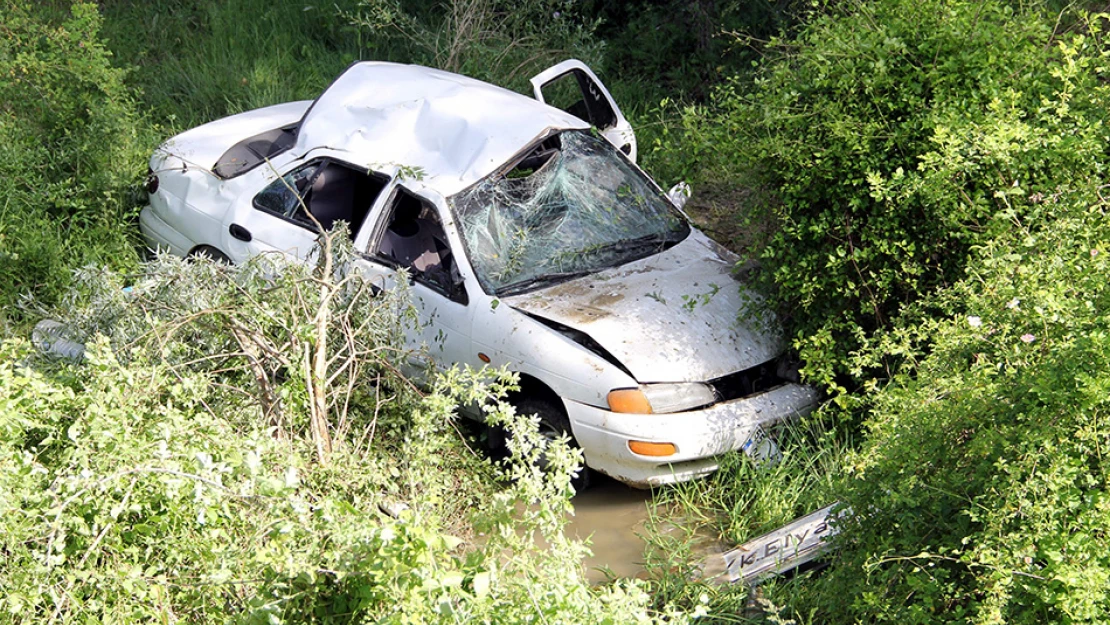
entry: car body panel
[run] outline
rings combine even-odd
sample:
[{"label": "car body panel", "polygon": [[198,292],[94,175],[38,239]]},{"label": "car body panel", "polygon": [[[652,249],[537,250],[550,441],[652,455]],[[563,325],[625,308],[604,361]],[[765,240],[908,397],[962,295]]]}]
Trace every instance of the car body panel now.
[{"label": "car body panel", "polygon": [[[258,192],[280,177],[279,172],[283,173],[316,159],[333,158],[347,156],[331,150],[315,150],[304,156],[291,153],[283,154],[270,163],[256,168],[241,176],[220,183],[221,197],[227,197],[228,211],[225,216],[225,224],[218,234],[222,249],[234,263],[240,263],[259,253],[283,252],[305,260],[312,251],[318,239],[316,232],[255,208],[254,199]],[[232,235],[230,229],[231,224],[239,225],[250,233],[250,241],[244,241]]]},{"label": "car body panel", "polygon": [[[173,224],[181,236],[162,235],[156,245],[169,246],[175,253],[187,254],[198,246],[211,246],[240,262],[247,257],[247,253],[235,254],[237,245],[230,241],[224,219],[226,212],[256,180],[276,173],[259,168],[240,178],[224,180],[215,175],[212,170],[218,158],[230,147],[240,140],[271,128],[296,123],[308,108],[311,102],[303,101],[268,107],[235,115],[208,123],[175,136],[156,150],[150,162],[151,173],[159,179],[157,198],[140,214],[140,226],[154,231],[160,224]],[[179,249],[186,241],[193,243],[186,250]],[[279,168],[286,157],[274,162]]]},{"label": "car body panel", "polygon": [[[174,242],[174,251],[187,254],[200,245],[210,245],[218,247],[222,240],[222,217],[231,200],[229,196],[223,193],[223,186],[217,178],[205,170],[191,166],[175,157],[164,154],[157,154],[152,161],[152,168],[159,180],[157,200],[152,199],[151,204],[145,208],[140,216],[140,227],[157,222],[172,224],[181,236]],[[187,242],[192,244],[182,251],[175,248]],[[171,171],[175,175],[167,175]]]},{"label": "car body panel", "polygon": [[[139,219],[148,243],[182,256],[209,245],[239,264],[258,254],[281,252],[307,261],[319,236],[311,225],[255,205],[255,197],[269,185],[320,158],[379,182],[358,208],[362,226],[352,234],[358,270],[383,290],[408,281],[417,320],[405,333],[411,374],[455,365],[503,367],[539,382],[557,396],[590,466],[633,485],[648,486],[695,477],[716,468],[715,455],[740,448],[760,426],[806,413],[817,403],[815,391],[791,383],[718,402],[697,410],[667,414],[621,415],[608,410],[607,393],[648,383],[704,382],[776,360],[784,344],[773,323],[739,312],[760,301],[732,277],[737,258],[693,228],[685,238],[631,262],[521,294],[499,297],[479,281],[448,198],[492,176],[505,176],[526,152],[550,141],[554,133],[578,132],[590,126],[585,120],[522,95],[464,77],[420,67],[368,62],[352,65],[314,103],[297,102],[233,116],[182,133],[159,148],[150,161],[158,183]],[[383,236],[403,197],[416,198],[425,215],[435,215],[454,273],[447,284],[410,270],[384,255]],[[214,173],[217,161],[245,139],[297,123],[296,140],[264,161],[242,167],[226,179]],[[638,456],[627,448],[631,440],[673,442],[678,451],[668,459]],[[597,80],[580,62],[559,65],[537,77],[558,76],[570,68]],[[659,188],[627,159],[612,153],[612,158],[654,188]],[[307,210],[308,190],[299,205]],[[599,94],[612,101],[598,81]]]},{"label": "car body panel", "polygon": [[447,72],[413,66],[379,62],[353,64],[317,100],[304,116],[293,152],[324,146],[357,155],[357,162],[375,168],[387,165],[415,166],[414,175],[433,182],[441,194],[447,197],[487,176],[549,128],[585,128],[589,125],[573,116],[499,87]]},{"label": "car body panel", "polygon": [[275,105],[241,113],[207,123],[179,134],[174,137],[158,150],[164,154],[185,162],[188,166],[211,171],[220,156],[232,145],[242,139],[272,129],[296,123],[301,119],[312,103],[311,101],[300,101]]},{"label": "car body panel", "polygon": [[[811,387],[795,384],[785,384],[760,394],[728,402],[719,403],[697,411],[659,415],[620,414],[584,404],[566,402],[576,439],[584,451],[587,466],[637,487],[657,486],[687,480],[717,470],[717,456],[729,451],[738,450],[762,429],[806,415],[814,409],[820,397]],[[662,458],[641,456],[629,450],[629,440],[675,444],[678,453]]]},{"label": "car body panel", "polygon": [[177,228],[167,223],[158,212],[147,206],[140,212],[140,229],[152,249],[162,250],[178,256],[187,256],[196,245],[195,241],[184,234]]},{"label": "car body panel", "polygon": [[511,370],[542,381],[565,401],[573,401],[600,407],[605,406],[607,390],[637,385],[635,379],[603,358],[540,322],[521,313],[494,297],[486,296],[480,298],[475,308],[473,331],[474,349],[488,355],[492,366],[504,366]]}]

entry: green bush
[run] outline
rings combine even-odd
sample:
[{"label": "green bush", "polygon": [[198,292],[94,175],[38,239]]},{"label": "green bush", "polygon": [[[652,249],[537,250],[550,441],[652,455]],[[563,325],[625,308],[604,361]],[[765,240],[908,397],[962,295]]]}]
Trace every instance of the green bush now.
[{"label": "green bush", "polygon": [[17,317],[16,305],[21,294],[33,293],[44,299],[59,296],[69,282],[70,268],[94,262],[121,268],[135,265],[130,221],[136,216],[135,191],[140,183],[153,141],[147,127],[142,124],[131,92],[124,82],[126,72],[112,65],[111,56],[99,39],[101,20],[93,3],[74,3],[68,15],[56,20],[48,8],[3,0],[0,33],[0,198],[0,315]]},{"label": "green bush", "polygon": [[1105,175],[1107,96],[1103,18],[1065,13],[1059,18],[1070,30],[1057,29],[1057,17],[1038,5],[952,0],[884,0],[835,6],[803,27],[796,38],[774,40],[753,87],[739,80],[716,93],[714,110],[689,112],[698,135],[688,153],[696,154],[706,175],[744,181],[760,195],[745,210],[753,230],[769,232],[755,252],[764,265],[766,281],[776,289],[806,359],[808,379],[836,389],[850,372],[860,381],[879,371],[884,376],[900,359],[886,357],[877,369],[853,372],[848,359],[873,333],[894,327],[905,305],[963,278],[969,253],[1007,225],[1011,207],[1022,220],[1027,198],[1052,196],[1060,186],[1097,180]]},{"label": "green bush", "polygon": [[[813,20],[796,40],[777,40],[755,86],[733,85],[718,92],[715,108],[690,109],[670,139],[690,148],[663,163],[708,177],[742,180],[750,187],[749,224],[768,234],[754,253],[763,260],[765,285],[776,289],[806,360],[808,378],[843,392],[851,380],[863,388],[840,396],[866,434],[825,491],[850,507],[829,569],[819,576],[763,585],[765,595],[801,622],[1097,623],[1110,621],[1110,549],[1106,418],[1109,394],[1107,258],[1110,242],[1103,188],[1107,161],[1106,15],[1044,14],[1044,5],[892,0],[848,5]],[[795,505],[797,493],[788,488],[780,495],[761,488],[763,477],[746,475],[744,480],[714,480],[691,489],[705,509],[718,509],[716,523],[751,537],[769,508]]]},{"label": "green bush", "polygon": [[1066,191],[1027,208],[1021,221],[1013,212],[1009,231],[971,253],[965,279],[938,294],[938,306],[962,311],[952,317],[924,322],[919,332],[930,335],[935,350],[875,396],[865,444],[846,461],[852,472],[843,485],[845,500],[856,513],[844,529],[841,555],[827,575],[817,580],[811,605],[832,621],[1027,623],[1096,623],[1110,619],[1106,590],[1110,581],[1110,468],[1106,416],[1110,410],[1110,293],[1105,277],[1110,269],[1110,230],[1105,219],[1106,203],[1093,191]]},{"label": "green bush", "polygon": [[[1098,183],[1063,189],[1005,214],[1010,226],[970,252],[965,278],[922,299],[914,316],[918,324],[884,336],[884,352],[914,354],[925,340],[934,346],[928,355],[913,357],[889,383],[871,393],[863,419],[864,433],[854,450],[837,441],[837,433],[784,445],[785,462],[770,469],[759,469],[746,461],[724,463],[724,474],[668,492],[689,520],[702,519],[734,545],[838,499],[853,512],[843,520],[827,570],[818,575],[762,584],[761,592],[789,616],[802,623],[1104,623],[1110,620],[1110,532],[1110,446],[1110,285],[1110,225]],[[683,575],[670,575],[656,584],[661,596],[692,604],[700,593],[707,593],[711,615],[747,600],[743,593],[692,585]],[[655,539],[671,553],[681,553],[682,544]],[[685,572],[682,558],[662,562]]]},{"label": "green bush", "polygon": [[809,5],[795,0],[772,0],[760,3],[711,0],[637,0],[617,3],[598,0],[579,0],[585,13],[598,19],[597,35],[606,42],[606,56],[602,67],[615,83],[610,85],[628,97],[626,104],[654,104],[664,97],[686,101],[704,101],[722,77],[745,71],[752,60],[758,58],[759,43],[795,25]]},{"label": "green bush", "polygon": [[[410,623],[503,622],[680,622],[678,614],[648,610],[649,598],[637,581],[591,589],[581,566],[586,547],[564,536],[573,470],[581,457],[564,444],[546,445],[534,417],[515,415],[504,399],[508,379],[485,372],[452,370],[431,380],[425,395],[395,375],[399,300],[361,297],[369,285],[337,270],[333,309],[314,299],[332,274],[325,265],[284,264],[263,258],[236,268],[160,257],[123,292],[121,276],[108,271],[83,272],[81,286],[57,313],[88,347],[83,363],[56,362],[20,341],[0,342],[0,588],[0,615],[14,622],[103,622],[180,621],[200,623],[362,622]],[[459,405],[483,406],[492,421],[513,430],[513,455],[497,467],[473,454],[452,424]],[[316,311],[326,320],[329,370],[325,383],[330,450],[322,460],[312,419],[313,354],[320,342]],[[351,251],[339,248],[335,270],[345,267]],[[507,477],[504,487],[489,480],[492,474]],[[549,471],[536,466],[542,453]],[[356,350],[359,364],[345,361]]]}]

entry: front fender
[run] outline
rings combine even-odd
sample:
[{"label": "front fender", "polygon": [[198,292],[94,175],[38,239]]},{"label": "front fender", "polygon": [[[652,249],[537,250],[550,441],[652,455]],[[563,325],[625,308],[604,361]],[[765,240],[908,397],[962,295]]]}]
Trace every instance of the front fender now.
[{"label": "front fender", "polygon": [[506,366],[509,370],[528,375],[544,383],[563,399],[603,408],[607,406],[607,394],[611,389],[637,386],[636,380],[618,366],[550,327],[493,298],[486,297],[474,303],[480,308],[475,312],[473,342],[475,349],[489,358],[491,366]]}]

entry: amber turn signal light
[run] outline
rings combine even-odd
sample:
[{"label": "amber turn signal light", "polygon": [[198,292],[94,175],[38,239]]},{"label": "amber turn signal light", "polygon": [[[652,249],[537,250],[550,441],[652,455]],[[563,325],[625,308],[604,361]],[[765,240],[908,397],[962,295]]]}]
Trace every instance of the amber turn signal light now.
[{"label": "amber turn signal light", "polygon": [[673,455],[677,452],[675,445],[671,443],[658,443],[632,440],[627,444],[630,450],[638,455],[660,457]]},{"label": "amber turn signal light", "polygon": [[640,389],[619,389],[608,392],[607,401],[611,411],[619,413],[650,414],[653,412],[651,405],[647,398]]}]

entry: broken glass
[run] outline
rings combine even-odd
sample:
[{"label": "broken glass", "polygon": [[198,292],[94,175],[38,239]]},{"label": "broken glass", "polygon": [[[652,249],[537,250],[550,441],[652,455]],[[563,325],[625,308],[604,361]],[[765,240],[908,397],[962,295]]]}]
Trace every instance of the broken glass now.
[{"label": "broken glass", "polygon": [[678,243],[690,233],[689,224],[655,185],[608,142],[585,131],[568,130],[542,141],[509,169],[494,174],[449,199],[460,224],[467,252],[480,283],[487,292],[501,295],[522,292],[647,257]]},{"label": "broken glass", "polygon": [[[323,162],[318,161],[298,169],[273,182],[255,196],[253,202],[256,207],[289,219],[297,218],[298,211],[303,211],[304,198],[310,188],[312,181]],[[301,220],[308,221],[303,216]]]},{"label": "broken glass", "polygon": [[[301,167],[274,181],[256,195],[252,204],[257,208],[315,230],[318,223],[325,231],[330,230],[336,221],[347,221],[351,235],[357,234],[371,206],[388,181],[386,176],[372,172],[365,173],[336,162],[322,159]],[[306,207],[315,222],[305,211]]]}]

